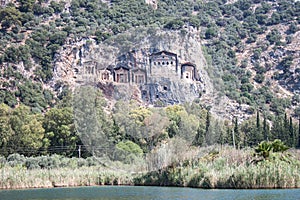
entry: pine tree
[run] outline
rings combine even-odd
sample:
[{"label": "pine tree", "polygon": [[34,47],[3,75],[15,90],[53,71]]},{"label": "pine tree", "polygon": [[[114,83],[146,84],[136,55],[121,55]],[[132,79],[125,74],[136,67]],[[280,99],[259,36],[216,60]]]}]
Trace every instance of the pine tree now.
[{"label": "pine tree", "polygon": [[211,134],[210,128],[211,124],[211,120],[210,111],[208,110],[206,114],[206,120],[205,133],[205,137],[204,141],[206,145],[208,141],[209,143],[210,141],[210,135],[208,134]]},{"label": "pine tree", "polygon": [[270,133],[269,127],[267,123],[266,116],[264,116],[263,125],[263,132],[264,140],[267,141],[269,140],[269,131]]},{"label": "pine tree", "polygon": [[278,116],[277,115],[273,121],[273,126],[271,130],[270,140],[279,139],[282,141],[283,141],[283,136],[282,131],[283,133],[283,128],[282,117]]},{"label": "pine tree", "polygon": [[257,145],[256,140],[256,120],[254,117],[251,119],[247,120],[242,123],[240,127],[241,135],[243,135],[244,142],[244,146],[253,146]]},{"label": "pine tree", "polygon": [[240,140],[241,142],[239,130],[237,117],[235,117],[234,124],[234,134],[235,142],[238,146],[239,148],[240,144]]},{"label": "pine tree", "polygon": [[226,142],[226,132],[224,128],[225,128],[223,122],[222,124],[219,120],[218,123],[216,125],[217,133],[218,131],[217,142],[219,145],[220,143],[222,147],[225,142],[226,144],[225,140]]},{"label": "pine tree", "polygon": [[263,136],[261,128],[260,116],[259,111],[257,111],[256,122],[256,130],[254,136],[254,144],[258,144],[260,142],[264,139]]},{"label": "pine tree", "polygon": [[289,121],[286,113],[285,112],[283,124],[283,129],[281,130],[283,130],[282,134],[283,132],[283,136],[282,140],[283,139],[282,141],[287,144],[290,144],[289,140],[290,141],[289,126]]},{"label": "pine tree", "polygon": [[206,144],[205,137],[205,133],[203,129],[202,130],[201,126],[198,126],[197,133],[193,142],[193,145],[199,146],[204,145]]},{"label": "pine tree", "polygon": [[290,147],[294,147],[295,142],[294,131],[292,117],[290,117],[289,124],[289,143]]},{"label": "pine tree", "polygon": [[211,112],[207,111],[206,120],[206,134],[208,134],[210,125],[210,113]]},{"label": "pine tree", "polygon": [[260,130],[260,118],[259,111],[257,111],[256,123],[256,127],[259,132]]},{"label": "pine tree", "polygon": [[300,148],[300,118],[299,116],[298,127],[298,141],[297,148]]},{"label": "pine tree", "polygon": [[225,143],[230,144],[228,145],[233,145],[233,140],[231,127],[229,126],[227,126],[226,131],[226,138]]}]

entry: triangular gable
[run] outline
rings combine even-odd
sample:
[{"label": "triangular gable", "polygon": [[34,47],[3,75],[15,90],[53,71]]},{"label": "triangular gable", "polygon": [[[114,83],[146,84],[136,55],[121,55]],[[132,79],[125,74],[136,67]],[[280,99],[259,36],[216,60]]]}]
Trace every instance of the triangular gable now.
[{"label": "triangular gable", "polygon": [[164,51],[157,52],[150,55],[151,56],[163,55],[167,55],[176,57],[177,55],[177,54],[163,50]]}]

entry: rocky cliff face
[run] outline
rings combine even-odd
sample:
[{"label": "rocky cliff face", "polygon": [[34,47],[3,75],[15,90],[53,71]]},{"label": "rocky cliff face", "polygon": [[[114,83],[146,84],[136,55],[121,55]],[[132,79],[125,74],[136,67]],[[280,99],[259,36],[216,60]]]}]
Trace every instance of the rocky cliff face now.
[{"label": "rocky cliff face", "polygon": [[[108,102],[108,106],[112,107],[117,100],[135,100],[146,106],[163,106],[195,101],[196,100],[200,102],[204,105],[211,108],[211,112],[220,117],[230,119],[234,116],[239,116],[241,120],[246,119],[253,114],[248,105],[236,103],[224,96],[219,96],[218,91],[215,90],[210,78],[206,71],[208,66],[202,51],[200,38],[198,36],[197,31],[193,29],[187,30],[184,34],[176,31],[164,31],[156,29],[140,29],[136,30],[132,30],[124,34],[114,37],[105,43],[97,44],[92,38],[87,38],[77,41],[70,41],[57,56],[55,64],[55,73],[54,82],[65,82],[73,88],[88,84],[93,85],[101,89]],[[167,65],[153,66],[154,61],[151,62],[152,55],[164,51],[168,52],[177,56],[177,72],[175,66],[171,67]],[[183,72],[182,64],[191,63],[195,66],[195,74],[194,78],[187,78]],[[128,74],[132,76],[123,82],[117,79],[116,69],[123,66],[129,70]],[[145,81],[141,83],[137,83],[134,78],[134,72],[138,69],[144,70],[145,74]],[[104,80],[103,75],[104,70],[108,72],[108,75]]]},{"label": "rocky cliff face", "polygon": [[[198,98],[205,98],[213,93],[213,88],[209,78],[205,70],[206,62],[201,49],[200,41],[194,29],[184,34],[174,31],[167,32],[156,29],[140,29],[138,30],[132,30],[124,34],[115,37],[104,43],[98,44],[92,39],[86,38],[79,41],[70,41],[56,57],[55,72],[54,82],[61,81],[66,82],[74,88],[84,84],[93,84],[102,89],[106,97],[111,100],[117,100],[121,99],[126,100],[134,99],[145,104],[156,106],[162,106],[193,101]],[[161,61],[158,59],[169,59],[167,54],[174,56],[174,64],[172,60]],[[156,53],[162,53],[154,60],[150,56]],[[182,67],[184,63],[192,66],[189,68]],[[138,79],[137,72],[139,69],[141,72]],[[119,78],[127,75],[124,80]],[[120,72],[121,67],[124,71]]]}]

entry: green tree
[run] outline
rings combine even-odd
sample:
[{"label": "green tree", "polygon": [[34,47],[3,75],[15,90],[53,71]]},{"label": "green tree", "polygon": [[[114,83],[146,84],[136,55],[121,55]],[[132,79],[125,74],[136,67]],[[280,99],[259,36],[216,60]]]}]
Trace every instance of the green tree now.
[{"label": "green tree", "polygon": [[164,112],[162,111],[156,110],[152,110],[152,114],[146,118],[145,118],[144,122],[147,135],[146,135],[145,139],[149,148],[147,149],[151,150],[158,142],[167,138],[168,138],[168,134],[166,128],[168,127],[169,123],[169,119],[166,117]]},{"label": "green tree", "polygon": [[223,145],[227,143],[226,140],[226,128],[223,120],[216,120],[215,128],[218,133],[217,138],[217,143]]},{"label": "green tree", "polygon": [[2,103],[1,105],[0,103],[0,151],[2,155],[7,156],[9,152],[10,153],[9,149],[10,147],[8,146],[11,139],[13,135],[13,131],[10,125],[10,118],[12,111],[12,109],[8,106]]},{"label": "green tree", "polygon": [[241,139],[239,127],[238,122],[238,120],[236,116],[234,119],[234,127],[233,132],[234,130],[235,144],[236,144],[238,148],[243,144]]},{"label": "green tree", "polygon": [[285,113],[283,123],[282,141],[289,145],[290,145],[289,141],[290,137],[289,130],[289,120],[287,114],[288,113]]},{"label": "green tree", "polygon": [[75,154],[76,147],[76,143],[78,140],[75,130],[73,112],[72,108],[68,107],[63,108],[53,108],[48,111],[45,115],[43,126],[45,130],[45,134],[48,141],[49,145],[48,151],[52,153],[62,154],[63,155],[70,156]]},{"label": "green tree", "polygon": [[129,164],[130,163],[132,163],[135,159],[140,157],[143,155],[143,151],[139,145],[131,141],[127,140],[128,141],[123,141],[119,142],[116,146],[116,150],[114,154],[115,155],[115,159],[122,161]]},{"label": "green tree", "polygon": [[282,116],[276,116],[272,121],[273,125],[271,131],[270,140],[277,139],[282,139],[283,137],[282,138],[283,132],[283,121]]},{"label": "green tree", "polygon": [[32,12],[34,4],[35,4],[35,0],[18,0],[19,4],[20,2],[19,10],[22,12]]},{"label": "green tree", "polygon": [[256,120],[256,128],[254,136],[254,140],[256,144],[257,143],[263,140],[263,130],[261,126],[261,122],[260,115],[259,111],[257,111]]},{"label": "green tree", "polygon": [[169,128],[169,119],[166,115],[165,110],[159,109],[151,109],[144,107],[140,106],[133,101],[129,102],[125,102],[119,101],[116,105],[113,116],[113,134],[117,141],[124,140],[124,139],[133,141],[137,144],[142,148],[144,152],[147,152],[153,148],[159,141],[168,137],[167,128]]},{"label": "green tree", "polygon": [[263,137],[265,141],[268,141],[269,140],[270,128],[267,122],[266,116],[264,116],[263,123]]},{"label": "green tree", "polygon": [[197,134],[198,123],[198,119],[196,115],[187,113],[186,108],[180,105],[174,105],[172,106],[168,106],[165,110],[166,114],[169,119],[169,126],[167,127],[167,131],[170,138],[175,137],[175,136],[185,140],[190,143],[192,144]]},{"label": "green tree", "polygon": [[259,111],[257,111],[256,120],[256,127],[259,131],[260,129],[260,116]]},{"label": "green tree", "polygon": [[294,129],[292,117],[290,117],[289,120],[289,134],[290,138],[289,142],[291,147],[294,147],[295,145],[295,138]]},{"label": "green tree", "polygon": [[173,19],[167,23],[164,27],[165,28],[174,30],[178,30],[181,29],[184,24],[183,20],[182,22],[181,19]]},{"label": "green tree", "polygon": [[257,136],[257,121],[255,117],[246,120],[241,124],[240,129],[241,133],[244,135],[245,139],[244,145],[245,144],[247,146],[253,146],[260,142],[261,141]]},{"label": "green tree", "polygon": [[286,56],[288,57],[284,57],[280,63],[278,65],[279,68],[283,70],[284,74],[288,74],[290,72],[290,68],[293,63],[293,57],[291,56]]},{"label": "green tree", "polygon": [[233,139],[232,125],[229,125],[227,122],[225,126],[226,126],[226,132],[225,143],[230,144],[228,145],[232,145],[234,144]]},{"label": "green tree", "polygon": [[43,146],[48,145],[44,141],[44,129],[42,126],[43,121],[43,117],[39,114],[33,114],[30,112],[30,108],[22,105],[17,108],[13,110],[10,119],[10,124],[13,134],[10,138],[9,141],[10,153],[21,153],[27,155],[36,155]]},{"label": "green tree", "polygon": [[[74,116],[76,131],[82,142],[86,145],[88,150],[94,155],[100,158],[107,157],[108,155],[112,155],[114,144],[112,131],[113,129],[113,120],[106,113],[104,109],[106,102],[103,98],[102,94],[100,90],[92,86],[82,86],[75,89],[73,100]],[[76,142],[76,136],[72,141]]]},{"label": "green tree", "polygon": [[19,25],[20,27],[21,23],[21,20],[20,22],[21,16],[21,14],[15,7],[7,6],[8,7],[0,8],[0,21],[2,28],[7,29],[11,27],[17,26]]},{"label": "green tree", "polygon": [[280,41],[282,37],[279,31],[275,29],[276,30],[272,30],[266,37],[266,39],[271,43],[269,44],[274,44],[279,45],[280,43]]},{"label": "green tree", "polygon": [[200,146],[202,146],[202,144],[205,144],[205,129],[203,129],[199,124],[197,131],[194,141],[193,140],[193,145]]},{"label": "green tree", "polygon": [[135,132],[134,127],[135,125],[133,120],[129,116],[129,112],[133,109],[135,109],[139,107],[133,102],[118,101],[115,105],[114,113],[112,117],[113,117],[113,123],[114,121],[113,128],[115,137],[119,139],[116,140],[122,140],[124,139],[133,140],[133,137],[130,135],[137,135]]},{"label": "green tree", "polygon": [[216,37],[218,33],[217,32],[216,28],[212,27],[211,27],[207,29],[205,33],[205,38],[208,39],[213,39],[211,38]]},{"label": "green tree", "polygon": [[263,83],[265,79],[264,75],[262,74],[256,74],[254,78],[254,80],[258,83]]},{"label": "green tree", "polygon": [[64,8],[65,4],[65,2],[61,1],[58,3],[54,1],[51,1],[50,3],[50,7],[53,8],[54,12],[57,13],[57,14],[62,12]]},{"label": "green tree", "polygon": [[[197,133],[198,123],[199,121],[195,115],[188,113],[187,113],[185,109],[184,111],[180,113],[180,117],[181,119],[179,125],[179,130],[178,137],[185,140],[190,144],[192,144],[194,139],[195,138]],[[215,140],[214,138],[212,142],[216,141]]]},{"label": "green tree", "polygon": [[169,106],[165,109],[166,111],[166,113],[170,121],[170,124],[168,128],[167,127],[167,131],[169,135],[169,137],[173,137],[179,133],[179,125],[181,120],[180,113],[184,111],[184,107],[177,105],[173,105],[175,106]]},{"label": "green tree", "polygon": [[206,135],[209,134],[209,130],[211,122],[211,115],[209,110],[208,109],[206,116],[206,125],[205,129]]}]

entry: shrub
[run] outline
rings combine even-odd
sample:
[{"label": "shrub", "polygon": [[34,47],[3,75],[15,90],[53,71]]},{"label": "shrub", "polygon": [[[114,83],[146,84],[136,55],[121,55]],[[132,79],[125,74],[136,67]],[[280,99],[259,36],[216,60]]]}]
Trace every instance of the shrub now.
[{"label": "shrub", "polygon": [[26,168],[31,170],[34,169],[39,169],[40,167],[39,163],[37,158],[31,157],[30,157],[26,159],[25,164]]},{"label": "shrub", "polygon": [[276,44],[276,45],[280,44],[280,42],[281,38],[282,38],[280,33],[279,31],[275,29],[276,30],[272,30],[266,37],[266,38],[270,43],[271,44]]},{"label": "shrub", "polygon": [[299,29],[296,23],[291,23],[287,31],[287,34],[292,34],[296,33]]},{"label": "shrub", "polygon": [[208,28],[205,33],[205,37],[206,39],[210,39],[217,36],[217,32],[216,28],[210,27],[212,28]]},{"label": "shrub", "polygon": [[254,80],[258,83],[262,83],[263,82],[265,78],[263,74],[256,74],[254,78]]},{"label": "shrub", "polygon": [[6,158],[1,156],[0,157],[0,168],[4,167],[6,163]]},{"label": "shrub", "polygon": [[257,37],[258,36],[254,33],[250,33],[246,41],[246,43],[250,44],[248,43],[254,43],[256,41]]},{"label": "shrub", "polygon": [[95,166],[100,163],[99,162],[95,157],[94,157],[89,157],[85,160],[87,161],[87,166]]},{"label": "shrub", "polygon": [[272,142],[268,141],[263,141],[260,143],[258,145],[255,149],[256,155],[262,156],[262,157],[266,159],[269,158],[273,151],[274,153],[279,152],[283,152],[289,149],[281,140],[277,139]]},{"label": "shrub", "polygon": [[143,151],[140,146],[133,142],[128,140],[128,141],[123,142],[119,142],[116,146],[115,157],[117,160],[123,161],[126,163],[130,163],[135,160],[143,154]]},{"label": "shrub", "polygon": [[12,154],[7,157],[7,161],[8,165],[12,167],[23,166],[25,165],[25,162],[26,158],[24,156],[17,153],[13,154]]},{"label": "shrub", "polygon": [[165,28],[174,30],[178,30],[181,29],[184,24],[184,22],[179,19],[174,19],[170,21],[163,27]]},{"label": "shrub", "polygon": [[249,83],[244,83],[246,84],[242,84],[241,88],[240,88],[242,92],[251,92],[254,86],[253,85]]}]

